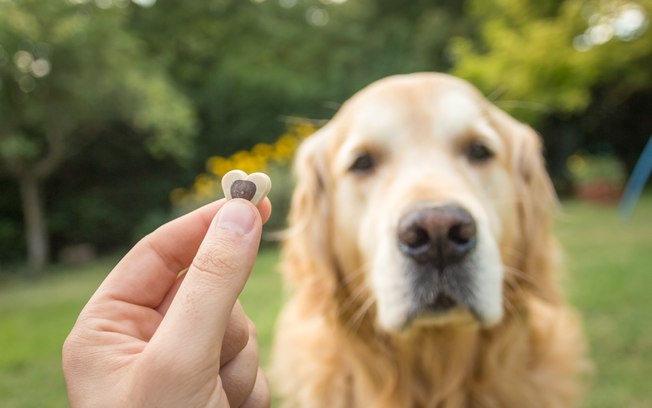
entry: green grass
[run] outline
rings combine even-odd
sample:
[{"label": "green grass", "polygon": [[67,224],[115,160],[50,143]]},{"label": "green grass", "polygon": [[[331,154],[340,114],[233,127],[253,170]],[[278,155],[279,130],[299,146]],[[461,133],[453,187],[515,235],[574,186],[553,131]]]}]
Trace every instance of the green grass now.
[{"label": "green grass", "polygon": [[[592,354],[597,369],[585,407],[652,407],[652,388],[649,384],[649,373],[652,366],[652,283],[652,195],[647,195],[639,204],[633,218],[627,222],[618,219],[614,208],[593,206],[573,201],[566,203],[559,219],[557,230],[567,253],[567,270],[564,280],[570,300],[583,314]],[[116,261],[112,258],[98,261],[89,266],[65,269],[58,267],[48,271],[47,276],[35,282],[24,280],[0,280],[0,407],[63,407],[67,405],[64,383],[60,371],[60,347],[81,308]],[[275,317],[281,303],[281,284],[276,268],[278,253],[271,248],[261,252],[250,282],[241,297],[244,307],[257,325],[263,365],[268,359]]]},{"label": "green grass", "polygon": [[47,272],[51,274],[35,283],[23,280],[6,283],[0,287],[0,399],[2,407],[64,407],[68,405],[60,365],[60,351],[62,343],[73,324],[78,313],[114,263],[113,259],[95,263],[91,266],[67,272],[57,268]]},{"label": "green grass", "polygon": [[640,202],[632,219],[626,221],[619,219],[612,208],[589,206],[575,202],[567,203],[558,223],[558,232],[565,248],[567,259],[567,292],[571,301],[582,312],[592,354],[597,371],[586,407],[652,407],[652,389],[649,378],[652,368],[652,257],[652,195],[647,194]]}]

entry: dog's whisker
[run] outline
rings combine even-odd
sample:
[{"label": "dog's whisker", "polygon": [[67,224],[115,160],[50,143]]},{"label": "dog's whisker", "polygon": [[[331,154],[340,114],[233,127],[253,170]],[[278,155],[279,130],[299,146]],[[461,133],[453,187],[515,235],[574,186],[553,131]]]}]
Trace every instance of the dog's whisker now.
[{"label": "dog's whisker", "polygon": [[347,286],[351,283],[359,278],[364,275],[365,271],[368,269],[367,265],[362,265],[362,266],[346,274],[341,281],[345,286]]},{"label": "dog's whisker", "polygon": [[349,308],[361,297],[368,291],[368,287],[362,282],[358,282],[354,287],[353,283],[359,280],[359,278],[364,276],[364,273],[367,269],[365,265],[364,265],[345,275],[340,283],[347,288],[349,288],[348,292],[349,292],[346,300],[341,306],[343,311],[345,311]]},{"label": "dog's whisker", "polygon": [[505,297],[504,299],[503,297],[503,304],[506,310],[508,311],[510,315],[514,316],[518,315],[517,310],[517,309],[510,299]]},{"label": "dog's whisker", "polygon": [[352,332],[356,332],[359,328],[363,320],[365,315],[371,308],[375,304],[375,299],[372,297],[368,297],[359,307],[349,320],[347,326]]},{"label": "dog's whisker", "polygon": [[521,257],[525,254],[524,253],[521,249],[519,249],[512,247],[505,247],[503,250],[504,254],[509,256],[519,258],[517,257]]},{"label": "dog's whisker", "polygon": [[346,311],[353,306],[362,298],[367,294],[368,290],[367,285],[360,285],[356,286],[353,290],[349,292],[349,296],[347,297],[346,301],[341,304],[342,311]]},{"label": "dog's whisker", "polygon": [[510,274],[514,277],[526,282],[529,284],[536,285],[537,283],[536,279],[530,275],[523,271],[517,268],[505,265],[503,265],[504,270]]}]

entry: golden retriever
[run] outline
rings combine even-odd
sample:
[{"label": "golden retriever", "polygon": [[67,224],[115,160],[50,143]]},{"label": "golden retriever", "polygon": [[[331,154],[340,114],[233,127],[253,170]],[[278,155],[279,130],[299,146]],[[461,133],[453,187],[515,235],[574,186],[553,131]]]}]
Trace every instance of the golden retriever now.
[{"label": "golden retriever", "polygon": [[557,201],[545,170],[538,135],[490,103],[472,85],[448,75],[423,73],[386,78],[371,85],[345,103],[334,118],[301,146],[295,166],[298,180],[292,203],[288,235],[284,243],[282,269],[291,296],[278,321],[271,375],[277,392],[285,407],[572,407],[582,389],[582,373],[587,367],[580,321],[564,301],[556,281],[559,253],[551,228],[551,213]]}]

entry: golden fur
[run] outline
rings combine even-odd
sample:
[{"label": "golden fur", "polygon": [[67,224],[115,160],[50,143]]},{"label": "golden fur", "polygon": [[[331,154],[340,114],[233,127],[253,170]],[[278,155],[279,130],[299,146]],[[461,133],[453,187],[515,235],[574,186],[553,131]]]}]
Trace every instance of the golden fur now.
[{"label": "golden fur", "polygon": [[[581,374],[588,368],[579,318],[566,304],[556,282],[560,254],[550,228],[556,199],[542,160],[540,140],[530,128],[518,122],[488,102],[474,88],[460,80],[442,74],[416,74],[385,79],[364,90],[346,103],[330,123],[303,144],[295,165],[298,182],[292,201],[289,231],[283,247],[283,271],[290,297],[278,321],[271,382],[285,407],[572,407],[582,391]],[[502,317],[498,323],[485,326],[463,319],[412,325],[404,330],[388,330],[377,323],[376,295],[369,281],[369,260],[360,231],[388,212],[380,207],[403,208],[405,200],[451,198],[456,193],[486,213],[497,243],[502,267]],[[410,134],[421,134],[419,152],[407,149],[404,154],[433,154],[432,165],[417,170],[436,174],[434,187],[406,177],[399,185],[394,179],[411,161],[396,161],[371,188],[359,181],[342,181],[347,175],[339,170],[340,151],[350,138],[376,116],[365,113],[367,105],[386,100],[400,111],[393,119],[402,128],[410,128]],[[465,167],[431,134],[431,125],[445,120],[438,116],[451,107],[431,109],[432,95],[461,94],[480,112],[478,117],[498,135],[500,151],[493,168],[477,169]],[[397,144],[393,153],[401,156],[404,142]],[[357,196],[356,190],[365,195],[378,194],[374,199]]]}]

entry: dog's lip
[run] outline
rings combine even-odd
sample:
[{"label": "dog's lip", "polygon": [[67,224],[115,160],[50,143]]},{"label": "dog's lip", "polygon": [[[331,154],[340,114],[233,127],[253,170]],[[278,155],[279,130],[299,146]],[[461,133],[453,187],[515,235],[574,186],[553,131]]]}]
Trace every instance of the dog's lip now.
[{"label": "dog's lip", "polygon": [[434,296],[431,300],[419,302],[419,303],[410,315],[408,319],[410,321],[417,320],[420,318],[431,318],[445,315],[456,309],[463,308],[463,304],[458,301],[446,293],[440,292]]},{"label": "dog's lip", "polygon": [[487,324],[486,320],[479,311],[471,304],[448,293],[441,291],[434,296],[431,300],[420,302],[407,317],[405,324],[406,327],[421,322],[434,322],[435,324],[450,323],[458,321],[461,323],[466,323],[473,321],[482,325]]},{"label": "dog's lip", "polygon": [[423,303],[406,316],[400,331],[405,332],[409,331],[411,327],[442,327],[451,325],[460,326],[482,324],[476,313],[463,303],[444,293],[439,293],[432,301]]},{"label": "dog's lip", "polygon": [[404,328],[405,329],[414,324],[428,325],[457,324],[466,324],[474,322],[482,327],[491,327],[497,324],[500,320],[500,316],[493,318],[489,318],[485,316],[475,307],[465,302],[455,300],[454,298],[445,294],[439,294],[434,301],[425,303],[419,306],[410,313],[405,321]]},{"label": "dog's lip", "polygon": [[454,298],[444,293],[439,293],[432,302],[427,303],[423,308],[424,310],[434,312],[444,312],[449,310],[455,307],[459,304]]}]

